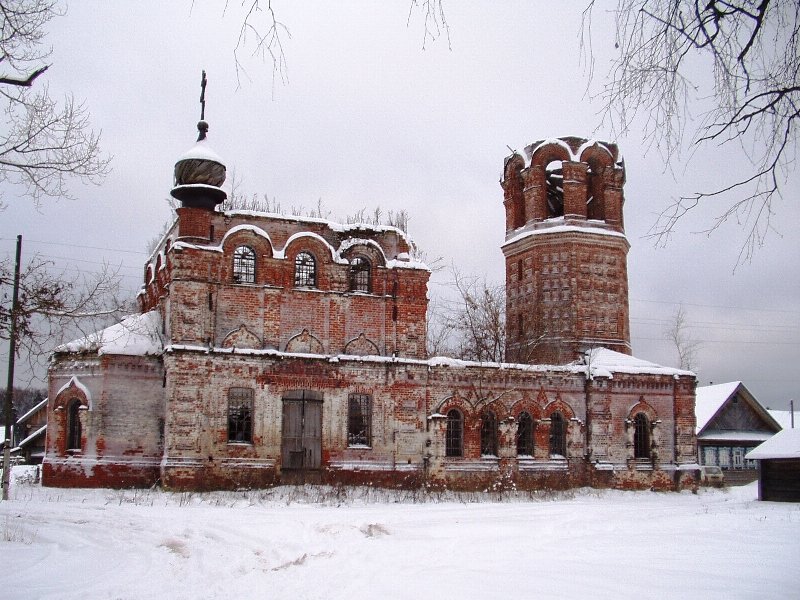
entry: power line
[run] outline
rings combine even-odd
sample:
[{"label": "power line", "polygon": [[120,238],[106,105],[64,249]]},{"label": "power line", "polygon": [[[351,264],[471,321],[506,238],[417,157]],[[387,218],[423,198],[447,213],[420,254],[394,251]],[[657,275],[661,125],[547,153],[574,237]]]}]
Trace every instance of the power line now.
[{"label": "power line", "polygon": [[[734,339],[736,340],[722,340],[698,339],[697,341],[703,344],[710,343],[716,343],[725,344],[733,346],[742,345],[753,345],[751,344],[763,345],[767,344],[772,345],[786,345],[791,346],[800,345],[800,340],[787,342],[781,341],[757,341]],[[639,340],[667,342],[664,338],[640,337],[638,336],[632,336],[632,339]]]},{"label": "power line", "polygon": [[[90,246],[74,244],[70,244],[63,242],[59,242],[36,240],[26,238],[25,243],[35,243],[59,246],[95,250],[103,250],[115,252],[135,254],[140,254],[148,257],[150,253],[144,251],[140,251],[127,249]],[[0,241],[14,241],[14,238],[6,238],[0,237]]]},{"label": "power line", "polygon": [[716,308],[738,310],[743,310],[759,312],[774,312],[800,315],[800,311],[794,310],[771,309],[763,308],[754,308],[737,306],[694,303],[656,300],[650,300],[630,297],[630,301],[637,302],[660,304],[675,306],[689,306],[707,308]]}]

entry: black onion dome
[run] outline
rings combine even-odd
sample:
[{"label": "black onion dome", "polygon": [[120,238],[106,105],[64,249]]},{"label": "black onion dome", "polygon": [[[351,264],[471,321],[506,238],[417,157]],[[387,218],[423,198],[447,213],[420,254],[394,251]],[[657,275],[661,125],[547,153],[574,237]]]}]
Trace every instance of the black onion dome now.
[{"label": "black onion dome", "polygon": [[174,177],[175,186],[170,194],[182,202],[184,206],[192,206],[212,209],[227,197],[226,193],[220,187],[226,179],[226,168],[221,158],[208,146],[205,135],[209,125],[204,121],[200,121],[197,126],[200,133],[196,145],[181,156],[175,164]]}]

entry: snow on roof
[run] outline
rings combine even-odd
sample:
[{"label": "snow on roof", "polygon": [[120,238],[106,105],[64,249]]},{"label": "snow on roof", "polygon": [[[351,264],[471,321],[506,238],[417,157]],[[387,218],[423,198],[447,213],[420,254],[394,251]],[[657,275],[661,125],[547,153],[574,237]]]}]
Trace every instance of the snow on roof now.
[{"label": "snow on roof", "polygon": [[741,384],[740,380],[727,383],[698,387],[696,391],[695,413],[696,417],[696,433],[699,433],[708,423],[723,405],[737,390]]},{"label": "snow on roof", "polygon": [[47,405],[48,399],[49,398],[45,398],[42,400],[17,419],[17,423],[20,424],[24,423],[27,419]]},{"label": "snow on roof", "polygon": [[298,223],[312,223],[324,225],[333,231],[339,233],[349,233],[353,231],[363,231],[379,233],[391,232],[395,233],[410,245],[413,245],[411,238],[406,232],[397,227],[389,225],[377,225],[366,223],[341,223],[322,218],[296,215],[287,215],[282,213],[246,210],[229,210],[223,212],[227,216],[262,217],[267,217],[278,220],[292,221]]},{"label": "snow on roof", "polygon": [[143,314],[137,314],[126,317],[121,322],[77,340],[72,341],[57,347],[53,352],[97,352],[98,355],[111,354],[136,356],[161,354],[163,347],[161,336],[161,317],[157,309]]},{"label": "snow on roof", "polygon": [[29,435],[18,443],[17,447],[22,448],[30,442],[38,437],[43,434],[44,434],[47,428],[46,424],[36,430]]},{"label": "snow on roof", "polygon": [[209,147],[205,141],[199,141],[194,146],[179,157],[176,162],[193,159],[198,160],[203,160],[212,161],[224,165],[224,163],[220,156],[213,150]]},{"label": "snow on roof", "polygon": [[[352,238],[352,244],[349,239],[342,242],[338,250],[320,235],[309,231],[302,231],[292,234],[285,242],[283,248],[276,248],[266,231],[256,226],[246,224],[236,226],[226,233],[219,245],[202,245],[179,241],[174,243],[173,247],[177,249],[182,248],[219,252],[223,252],[223,245],[228,236],[236,231],[247,230],[265,237],[272,246],[273,251],[272,258],[286,260],[286,250],[292,242],[300,238],[307,237],[314,238],[330,251],[333,261],[338,264],[349,264],[348,260],[341,255],[344,251],[357,244],[368,244],[376,246],[383,255],[386,268],[391,269],[399,268],[431,271],[430,267],[422,261],[412,258],[407,252],[401,252],[393,259],[387,260],[382,248],[372,240],[360,238]],[[375,229],[395,230],[404,235],[399,229],[387,226],[375,226]],[[307,218],[306,220],[324,221],[323,220]],[[413,248],[413,242],[409,241],[409,246]],[[250,211],[236,211],[237,214]],[[267,213],[253,213],[262,216]]]},{"label": "snow on roof", "polygon": [[[778,422],[782,429],[788,429],[792,427],[792,415],[790,410],[778,410],[768,409],[768,413]],[[794,418],[796,426],[800,427],[800,412],[796,411],[795,412]]]},{"label": "snow on roof", "polygon": [[599,347],[590,351],[588,361],[591,366],[593,376],[608,377],[613,377],[612,373],[645,374],[658,374],[674,376],[694,376],[693,372],[676,368],[666,367],[641,359],[605,348]]},{"label": "snow on roof", "polygon": [[800,429],[797,428],[793,429],[784,429],[776,434],[760,445],[746,454],[745,458],[750,459],[757,459],[800,458]]}]

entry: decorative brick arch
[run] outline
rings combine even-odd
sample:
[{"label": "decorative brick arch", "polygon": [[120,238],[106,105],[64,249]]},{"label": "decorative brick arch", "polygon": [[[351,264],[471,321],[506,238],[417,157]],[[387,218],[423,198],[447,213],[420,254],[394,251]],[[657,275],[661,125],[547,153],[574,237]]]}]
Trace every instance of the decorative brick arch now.
[{"label": "decorative brick arch", "polygon": [[323,354],[324,348],[320,340],[312,334],[307,329],[303,329],[303,331],[289,339],[286,345],[285,351],[292,353],[300,353]]},{"label": "decorative brick arch", "polygon": [[632,406],[628,412],[627,419],[631,420],[639,413],[643,413],[651,424],[655,422],[658,418],[657,414],[654,408],[641,396],[638,402]]},{"label": "decorative brick arch", "polygon": [[357,337],[352,339],[345,344],[343,351],[344,354],[349,355],[365,356],[370,355],[382,355],[377,345],[362,332]]},{"label": "decorative brick arch", "polygon": [[247,245],[252,247],[256,251],[259,256],[274,257],[275,255],[272,241],[268,233],[259,227],[251,225],[241,225],[233,227],[227,231],[221,243],[223,251],[226,255],[231,255],[236,247],[242,245]]},{"label": "decorative brick arch", "polygon": [[54,410],[64,410],[69,402],[73,399],[78,399],[82,406],[87,410],[92,410],[92,400],[91,395],[88,389],[75,375],[65,385],[60,388],[56,394],[53,406]]},{"label": "decorative brick arch", "polygon": [[564,162],[572,160],[569,148],[563,143],[549,142],[538,146],[531,155],[531,167],[539,167],[543,169],[551,162],[558,160]]},{"label": "decorative brick arch", "polygon": [[248,330],[243,323],[238,329],[233,330],[226,335],[222,342],[222,347],[227,348],[235,348],[258,349],[262,348],[262,342],[258,336]]},{"label": "decorative brick arch", "polygon": [[357,240],[347,240],[341,244],[338,251],[341,257],[349,261],[356,256],[361,255],[367,258],[372,262],[372,266],[386,266],[386,256],[379,244],[372,240],[362,239]]},{"label": "decorative brick arch", "polygon": [[560,412],[564,418],[568,421],[575,418],[575,414],[570,405],[565,402],[559,397],[558,397],[545,406],[543,410],[543,413],[547,419],[555,412]]},{"label": "decorative brick arch", "polygon": [[580,161],[589,165],[589,169],[587,181],[587,218],[591,220],[605,220],[606,206],[606,193],[607,173],[614,171],[614,158],[608,148],[598,143],[585,147],[581,154]]},{"label": "decorative brick arch", "polygon": [[489,411],[493,412],[498,422],[504,421],[508,419],[510,415],[509,411],[503,403],[499,399],[495,399],[482,404],[478,412],[478,417],[482,416],[485,412]]},{"label": "decorative brick arch", "polygon": [[[73,450],[80,450],[86,446],[86,430],[87,426],[86,419],[82,416],[91,410],[91,395],[88,390],[75,376],[57,392],[53,405],[55,416],[53,426],[54,442],[58,453],[64,455]],[[71,445],[70,438],[73,434],[71,416],[77,420],[77,437]]]},{"label": "decorative brick arch", "polygon": [[524,397],[513,404],[510,410],[510,415],[517,419],[522,412],[526,412],[535,420],[539,420],[542,418],[543,410],[541,404],[533,400],[526,395]]},{"label": "decorative brick arch", "polygon": [[253,252],[254,266],[254,284],[275,283],[268,274],[265,259],[274,258],[274,252],[271,240],[266,233],[257,228],[240,228],[227,234],[222,242],[223,255],[222,276],[224,281],[234,281],[234,256],[237,249],[241,247],[249,248]]},{"label": "decorative brick arch", "polygon": [[459,410],[466,421],[472,421],[475,416],[475,412],[473,406],[464,398],[456,393],[442,400],[433,412],[439,414],[446,415],[448,411],[455,408]]}]

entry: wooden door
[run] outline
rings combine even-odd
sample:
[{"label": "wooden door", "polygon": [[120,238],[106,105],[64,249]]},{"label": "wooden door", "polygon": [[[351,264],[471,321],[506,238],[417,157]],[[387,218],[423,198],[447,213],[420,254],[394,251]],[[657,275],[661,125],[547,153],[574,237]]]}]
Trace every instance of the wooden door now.
[{"label": "wooden door", "polygon": [[318,469],[321,465],[322,402],[322,395],[317,392],[306,390],[300,390],[285,393],[283,400],[282,439],[282,469]]}]

